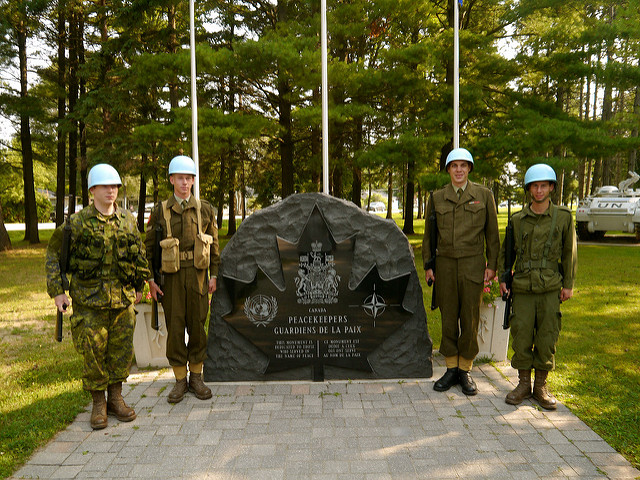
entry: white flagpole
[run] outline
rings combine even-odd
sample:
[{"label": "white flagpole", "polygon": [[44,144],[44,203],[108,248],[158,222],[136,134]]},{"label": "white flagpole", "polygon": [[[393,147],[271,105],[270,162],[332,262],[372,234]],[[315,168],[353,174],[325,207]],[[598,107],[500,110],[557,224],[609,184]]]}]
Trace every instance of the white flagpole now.
[{"label": "white flagpole", "polygon": [[198,140],[198,123],[197,100],[196,77],[195,37],[195,25],[194,0],[190,0],[190,48],[191,70],[191,92],[192,114],[192,153],[193,161],[195,162],[196,174],[194,185],[194,194],[197,199],[199,199],[199,163]]},{"label": "white flagpole", "polygon": [[459,148],[459,3],[458,5],[459,0],[453,0],[454,6],[454,45],[453,90],[453,96],[453,149]]},{"label": "white flagpole", "polygon": [[328,94],[327,39],[326,1],[327,0],[321,0],[321,45],[322,67],[322,84],[321,88],[322,110],[322,138],[323,182],[323,193],[329,194],[329,151],[328,108]]}]

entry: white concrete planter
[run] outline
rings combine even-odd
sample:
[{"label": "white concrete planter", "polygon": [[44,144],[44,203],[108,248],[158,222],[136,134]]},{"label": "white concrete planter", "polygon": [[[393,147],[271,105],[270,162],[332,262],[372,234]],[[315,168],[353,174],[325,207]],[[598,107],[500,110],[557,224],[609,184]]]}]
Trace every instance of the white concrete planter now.
[{"label": "white concrete planter", "polygon": [[507,357],[509,337],[509,331],[502,328],[505,306],[505,302],[500,299],[496,299],[494,306],[487,306],[481,303],[480,312],[480,318],[478,330],[478,338],[479,352],[476,358],[488,358],[495,361],[506,361]]},{"label": "white concrete planter", "polygon": [[137,367],[168,367],[169,363],[166,357],[166,350],[167,332],[164,314],[161,304],[159,307],[159,321],[160,329],[157,331],[152,328],[152,308],[151,304],[145,303],[141,303],[135,306],[136,314],[136,322],[134,332],[134,349]]}]

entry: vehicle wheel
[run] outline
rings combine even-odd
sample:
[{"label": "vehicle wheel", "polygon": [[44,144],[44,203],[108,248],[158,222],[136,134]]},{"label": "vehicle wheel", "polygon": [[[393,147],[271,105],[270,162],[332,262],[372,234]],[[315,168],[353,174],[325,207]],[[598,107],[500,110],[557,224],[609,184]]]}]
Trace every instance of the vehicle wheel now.
[{"label": "vehicle wheel", "polygon": [[637,242],[640,242],[640,223],[636,223],[635,226],[635,238]]},{"label": "vehicle wheel", "polygon": [[583,241],[589,241],[593,239],[593,234],[589,232],[587,226],[587,222],[577,222],[577,230],[578,238]]}]

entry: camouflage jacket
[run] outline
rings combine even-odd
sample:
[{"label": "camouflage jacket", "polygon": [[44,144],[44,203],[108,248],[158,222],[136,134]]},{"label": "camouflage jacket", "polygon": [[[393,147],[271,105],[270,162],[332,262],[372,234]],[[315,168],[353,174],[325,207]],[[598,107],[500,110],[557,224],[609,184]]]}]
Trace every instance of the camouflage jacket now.
[{"label": "camouflage jacket", "polygon": [[[94,206],[90,205],[70,218],[71,230],[68,275],[70,279],[70,294],[75,304],[98,309],[123,308],[133,303],[135,298],[135,291],[142,291],[145,280],[151,276],[144,253],[144,247],[133,216],[128,212],[117,208],[114,214],[108,217],[101,214]],[[47,291],[52,298],[63,293],[62,281],[60,274],[60,259],[62,248],[64,224],[55,230],[47,248],[45,264],[47,279]]]}]

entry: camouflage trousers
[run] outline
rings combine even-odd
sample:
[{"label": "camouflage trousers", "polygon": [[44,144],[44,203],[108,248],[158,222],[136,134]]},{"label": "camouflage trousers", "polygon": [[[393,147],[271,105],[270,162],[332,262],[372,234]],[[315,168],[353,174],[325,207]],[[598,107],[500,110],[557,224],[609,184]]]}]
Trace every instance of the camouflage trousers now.
[{"label": "camouflage trousers", "polygon": [[73,341],[76,349],[84,358],[83,381],[83,389],[88,390],[106,390],[109,385],[120,382],[125,381],[128,376],[133,356],[133,336],[135,321],[135,314],[132,304],[128,308],[120,309],[95,309],[79,306],[73,306],[73,314],[70,318]]}]

